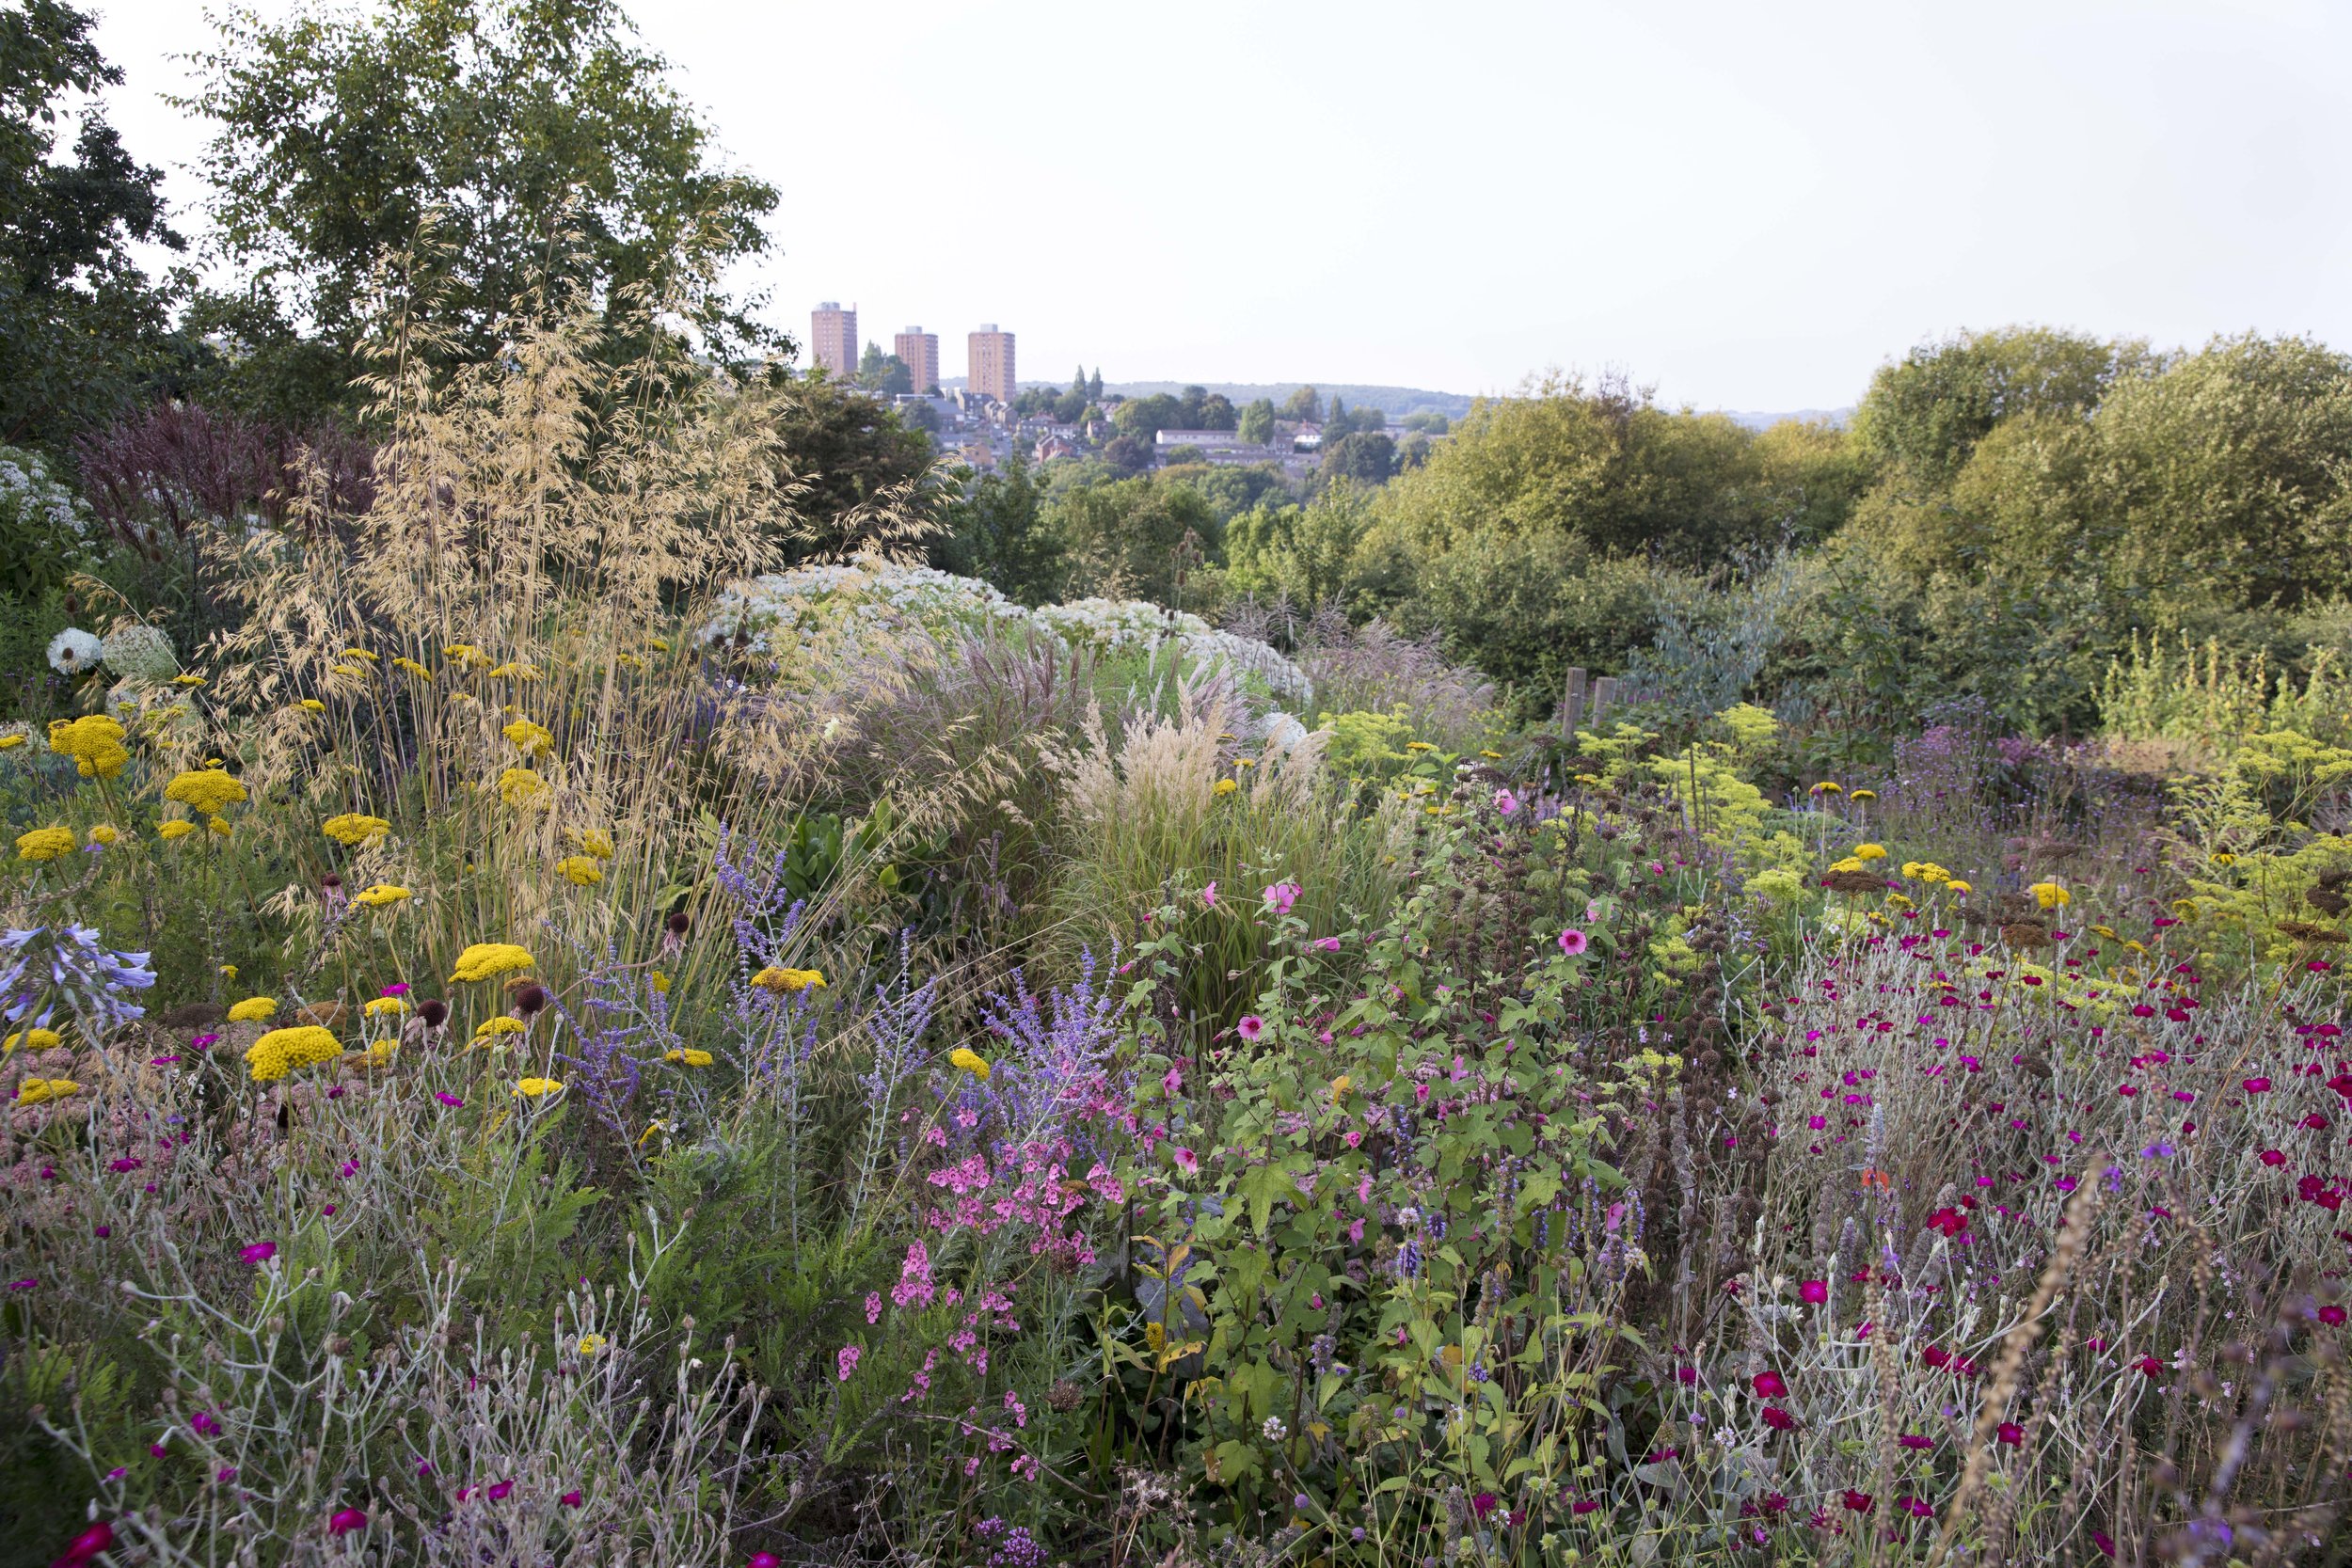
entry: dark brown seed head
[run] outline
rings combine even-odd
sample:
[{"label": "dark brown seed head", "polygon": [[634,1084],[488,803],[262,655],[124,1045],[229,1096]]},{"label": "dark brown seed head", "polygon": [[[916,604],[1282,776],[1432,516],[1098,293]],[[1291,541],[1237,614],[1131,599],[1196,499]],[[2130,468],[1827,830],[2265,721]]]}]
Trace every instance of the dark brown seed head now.
[{"label": "dark brown seed head", "polygon": [[448,1006],[443,1001],[437,999],[427,999],[418,1006],[418,1016],[421,1018],[428,1027],[439,1028],[448,1018]]}]

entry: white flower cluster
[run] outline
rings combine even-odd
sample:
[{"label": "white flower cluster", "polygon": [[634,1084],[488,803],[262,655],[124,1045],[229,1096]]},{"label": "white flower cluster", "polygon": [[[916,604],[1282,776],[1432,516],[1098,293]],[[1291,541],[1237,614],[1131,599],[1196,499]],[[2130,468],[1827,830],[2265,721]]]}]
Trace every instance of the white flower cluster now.
[{"label": "white flower cluster", "polygon": [[934,633],[1029,624],[1029,612],[987,583],[926,567],[910,567],[879,561],[850,564],[805,566],[731,586],[721,597],[702,635],[706,642],[746,637],[752,646],[777,657],[797,654],[854,655],[871,634],[894,634],[914,626]]},{"label": "white flower cluster", "polygon": [[85,673],[101,661],[103,645],[101,639],[89,631],[68,626],[54,638],[47,647],[47,657],[51,667],[60,674],[73,676]]},{"label": "white flower cluster", "polygon": [[0,447],[0,513],[8,513],[19,525],[43,526],[78,541],[87,541],[91,535],[91,521],[86,506],[70,487],[51,477],[45,460],[36,453],[10,447]]},{"label": "white flower cluster", "polygon": [[929,568],[861,561],[855,564],[806,566],[732,586],[723,594],[701,636],[706,642],[743,640],[746,645],[779,660],[842,661],[866,654],[912,626],[932,632],[1035,628],[1057,645],[1152,651],[1172,640],[1184,659],[1200,669],[1223,666],[1239,678],[1254,677],[1278,699],[1302,706],[1311,702],[1311,683],[1297,666],[1266,644],[1212,628],[1201,617],[1146,602],[1090,598],[1027,610],[985,582]]},{"label": "white flower cluster", "polygon": [[1200,617],[1147,602],[1090,598],[1061,605],[1043,606],[1034,614],[1073,643],[1089,643],[1104,649],[1130,647],[1150,651],[1173,638],[1185,660],[1203,670],[1222,665],[1237,677],[1256,677],[1275,697],[1302,705],[1311,702],[1311,682],[1298,667],[1267,644],[1210,627]]},{"label": "white flower cluster", "polygon": [[157,627],[134,623],[111,633],[102,641],[101,657],[117,675],[132,681],[157,684],[169,681],[180,670],[168,635]]}]

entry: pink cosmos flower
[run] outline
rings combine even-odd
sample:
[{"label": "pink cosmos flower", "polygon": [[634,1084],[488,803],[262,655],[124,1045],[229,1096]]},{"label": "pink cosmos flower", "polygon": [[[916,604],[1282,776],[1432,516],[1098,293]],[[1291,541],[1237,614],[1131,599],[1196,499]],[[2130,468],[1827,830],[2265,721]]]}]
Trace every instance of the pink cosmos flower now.
[{"label": "pink cosmos flower", "polygon": [[1264,1027],[1263,1020],[1256,1014],[1243,1016],[1237,1026],[1237,1032],[1244,1040],[1254,1042],[1261,1037]]},{"label": "pink cosmos flower", "polygon": [[862,1347],[852,1344],[842,1347],[837,1354],[837,1380],[846,1383],[855,1370],[862,1355]]},{"label": "pink cosmos flower", "polygon": [[1285,915],[1290,912],[1295,900],[1303,890],[1296,882],[1285,880],[1263,888],[1264,902],[1278,914]]},{"label": "pink cosmos flower", "polygon": [[1583,954],[1589,946],[1588,939],[1582,930],[1572,927],[1564,929],[1557,940],[1560,949],[1565,955],[1572,957]]},{"label": "pink cosmos flower", "polygon": [[260,1242],[246,1245],[240,1250],[241,1260],[249,1265],[262,1265],[274,1258],[278,1250],[276,1243],[270,1242]]}]

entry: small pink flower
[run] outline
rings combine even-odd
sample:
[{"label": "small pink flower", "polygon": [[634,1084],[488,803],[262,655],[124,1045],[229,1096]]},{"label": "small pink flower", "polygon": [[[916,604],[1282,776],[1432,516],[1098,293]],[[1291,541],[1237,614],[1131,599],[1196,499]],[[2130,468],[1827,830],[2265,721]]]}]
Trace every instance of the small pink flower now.
[{"label": "small pink flower", "polygon": [[389,997],[401,997],[408,993],[410,988],[405,982],[394,982],[382,988],[382,995]]},{"label": "small pink flower", "polygon": [[852,1344],[842,1347],[837,1354],[837,1380],[846,1383],[855,1370],[862,1354],[862,1347]]},{"label": "small pink flower", "polygon": [[1501,815],[1506,816],[1514,815],[1518,809],[1519,802],[1511,790],[1506,787],[1496,790],[1492,798],[1493,808]]},{"label": "small pink flower", "polygon": [[1260,1038],[1263,1031],[1264,1025],[1263,1021],[1256,1014],[1243,1016],[1237,1026],[1237,1032],[1244,1040],[1254,1042]]},{"label": "small pink flower", "polygon": [[882,1299],[880,1291],[871,1291],[866,1301],[866,1314],[869,1325],[878,1323],[882,1308]]},{"label": "small pink flower", "polygon": [[332,1513],[327,1522],[327,1527],[331,1534],[340,1536],[354,1530],[364,1529],[367,1524],[367,1515],[360,1510],[354,1508],[345,1508]]},{"label": "small pink flower", "polygon": [[209,1411],[198,1411],[193,1416],[190,1422],[191,1430],[199,1435],[210,1436],[217,1435],[221,1431],[220,1423]]},{"label": "small pink flower", "polygon": [[513,1481],[502,1481],[487,1486],[485,1494],[492,1500],[502,1500],[513,1493],[514,1484]]},{"label": "small pink flower", "polygon": [[259,1242],[243,1246],[240,1253],[241,1260],[249,1265],[263,1265],[277,1255],[278,1247],[274,1242]]},{"label": "small pink flower", "polygon": [[1564,929],[1557,940],[1559,948],[1565,955],[1572,957],[1583,954],[1589,946],[1588,939],[1582,930],[1571,927]]},{"label": "small pink flower", "polygon": [[1181,1091],[1183,1084],[1182,1074],[1179,1066],[1171,1065],[1163,1076],[1162,1085],[1165,1093],[1172,1097]]},{"label": "small pink flower", "polygon": [[1827,1282],[1820,1280],[1803,1281],[1800,1286],[1801,1300],[1809,1305],[1820,1305],[1826,1302],[1828,1294]]},{"label": "small pink flower", "polygon": [[438,1102],[451,1107],[461,1107],[464,1103],[462,1097],[447,1091],[437,1091],[435,1098]]},{"label": "small pink flower", "polygon": [[577,1509],[582,1506],[582,1494],[578,1488],[561,1495],[559,1501],[561,1506]]},{"label": "small pink flower", "polygon": [[1175,1147],[1172,1150],[1172,1156],[1178,1168],[1188,1176],[1197,1174],[1200,1168],[1200,1162],[1197,1154],[1190,1148]]},{"label": "small pink flower", "polygon": [[781,1560],[775,1554],[764,1551],[753,1553],[748,1562],[747,1568],[782,1568]]},{"label": "small pink flower", "polygon": [[1200,898],[1204,907],[1215,909],[1216,902],[1216,882],[1211,879],[1202,889]]},{"label": "small pink flower", "polygon": [[1327,937],[1316,941],[1311,944],[1318,950],[1326,952],[1338,952],[1343,944],[1338,937]]},{"label": "small pink flower", "polygon": [[199,1051],[205,1050],[219,1040],[220,1037],[216,1032],[197,1036],[191,1042],[190,1049]]},{"label": "small pink flower", "polygon": [[1296,882],[1287,880],[1263,888],[1263,900],[1276,913],[1285,915],[1290,913],[1295,900],[1303,890]]}]

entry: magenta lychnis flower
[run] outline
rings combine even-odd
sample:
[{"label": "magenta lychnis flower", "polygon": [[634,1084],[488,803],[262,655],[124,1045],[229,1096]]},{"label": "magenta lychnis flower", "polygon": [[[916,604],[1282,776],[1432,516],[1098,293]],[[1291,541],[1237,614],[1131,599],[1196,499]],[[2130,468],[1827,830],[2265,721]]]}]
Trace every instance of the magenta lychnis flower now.
[{"label": "magenta lychnis flower", "polygon": [[250,1265],[260,1265],[265,1263],[277,1255],[278,1247],[274,1242],[260,1242],[247,1244],[241,1249],[240,1256],[244,1262]]},{"label": "magenta lychnis flower", "polygon": [[367,1516],[363,1511],[354,1508],[343,1508],[330,1515],[327,1525],[330,1533],[339,1536],[366,1527]]},{"label": "magenta lychnis flower", "polygon": [[1809,1305],[1820,1305],[1826,1302],[1828,1295],[1827,1282],[1822,1280],[1810,1280],[1800,1283],[1800,1299]]}]

